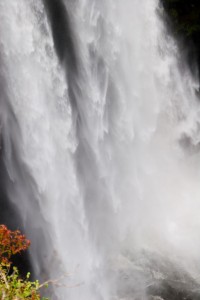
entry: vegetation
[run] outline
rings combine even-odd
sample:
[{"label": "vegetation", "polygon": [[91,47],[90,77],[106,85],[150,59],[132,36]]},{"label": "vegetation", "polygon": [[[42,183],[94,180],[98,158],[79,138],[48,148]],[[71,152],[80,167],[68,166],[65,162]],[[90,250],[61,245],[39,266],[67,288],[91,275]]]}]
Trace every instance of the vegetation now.
[{"label": "vegetation", "polygon": [[19,231],[10,231],[5,225],[0,225],[0,300],[41,300],[39,299],[47,300],[47,298],[41,298],[39,291],[39,289],[45,285],[41,285],[38,280],[33,282],[29,280],[30,276],[29,272],[24,279],[20,277],[19,272],[17,268],[12,266],[12,262],[11,261],[14,254],[20,253],[28,248],[31,242],[24,237]]}]

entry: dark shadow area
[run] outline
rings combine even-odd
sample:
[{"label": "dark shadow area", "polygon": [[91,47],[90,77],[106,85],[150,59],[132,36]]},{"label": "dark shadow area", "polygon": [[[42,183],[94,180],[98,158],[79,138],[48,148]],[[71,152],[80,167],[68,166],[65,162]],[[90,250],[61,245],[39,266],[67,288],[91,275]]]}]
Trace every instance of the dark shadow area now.
[{"label": "dark shadow area", "polygon": [[44,0],[44,3],[46,7],[51,27],[52,31],[55,48],[59,59],[62,63],[65,61],[69,67],[73,69],[77,69],[77,59],[76,59],[74,43],[72,35],[71,26],[69,19],[69,16],[66,8],[62,1],[63,0]]},{"label": "dark shadow area", "polygon": [[198,70],[200,70],[200,0],[160,0],[169,18],[167,22],[173,33],[182,40],[182,47],[187,47],[189,51],[188,52],[187,60],[188,60],[190,66],[194,63],[194,59],[197,60]]}]

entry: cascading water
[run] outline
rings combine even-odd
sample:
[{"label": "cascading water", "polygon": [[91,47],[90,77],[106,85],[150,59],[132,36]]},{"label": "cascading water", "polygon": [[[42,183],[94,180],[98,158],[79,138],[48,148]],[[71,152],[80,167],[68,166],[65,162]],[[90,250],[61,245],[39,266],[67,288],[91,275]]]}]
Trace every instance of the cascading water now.
[{"label": "cascading water", "polygon": [[175,286],[182,282],[186,290],[198,283],[200,271],[200,221],[199,217],[200,199],[199,145],[200,141],[199,125],[200,107],[195,93],[199,86],[187,69],[183,66],[175,42],[168,36],[158,15],[161,9],[157,0],[101,0],[16,0],[1,0],[0,5],[0,110],[2,151],[8,175],[7,186],[8,197],[18,210],[27,235],[32,241],[31,256],[36,277],[55,279],[70,272],[62,283],[72,287],[53,288],[54,298],[74,300],[149,299],[149,294],[158,295],[164,280],[173,281]]}]

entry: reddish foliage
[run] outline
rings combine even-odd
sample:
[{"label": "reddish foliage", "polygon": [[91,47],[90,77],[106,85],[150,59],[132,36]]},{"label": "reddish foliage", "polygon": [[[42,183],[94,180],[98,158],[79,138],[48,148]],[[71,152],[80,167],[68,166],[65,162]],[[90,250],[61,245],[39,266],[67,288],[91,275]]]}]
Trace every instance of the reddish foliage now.
[{"label": "reddish foliage", "polygon": [[20,252],[27,249],[30,245],[30,241],[26,239],[24,235],[21,234],[19,230],[13,231],[9,230],[5,225],[0,225],[0,264],[1,262],[5,263],[9,263],[11,256]]}]

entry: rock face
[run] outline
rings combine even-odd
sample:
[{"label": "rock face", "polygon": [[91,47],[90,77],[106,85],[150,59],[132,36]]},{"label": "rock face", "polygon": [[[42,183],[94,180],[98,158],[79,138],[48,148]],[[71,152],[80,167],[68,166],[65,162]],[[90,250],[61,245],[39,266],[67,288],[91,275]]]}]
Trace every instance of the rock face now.
[{"label": "rock face", "polygon": [[183,38],[185,44],[190,44],[190,50],[189,59],[195,56],[198,61],[198,66],[200,70],[200,0],[192,0],[188,1],[180,0],[161,0],[164,7],[171,22],[173,32],[179,34],[179,37]]},{"label": "rock face", "polygon": [[[0,157],[0,224],[5,224],[9,229],[14,230],[18,229],[24,233],[24,229],[23,225],[18,209],[14,203],[13,203],[9,200],[7,183],[10,182],[11,185],[11,183],[8,172],[7,172],[4,160],[4,150],[3,143],[1,140]],[[31,276],[33,273],[33,271],[30,259],[29,253],[30,252],[26,251],[19,254],[15,255],[12,259],[13,264],[18,267],[22,276],[26,276],[27,272],[31,272]]]},{"label": "rock face", "polygon": [[200,300],[200,286],[199,282],[183,269],[174,262],[167,260],[163,257],[150,253],[144,252],[141,256],[134,255],[134,257],[127,254],[118,261],[117,271],[118,273],[118,283],[117,299],[130,300]]}]

